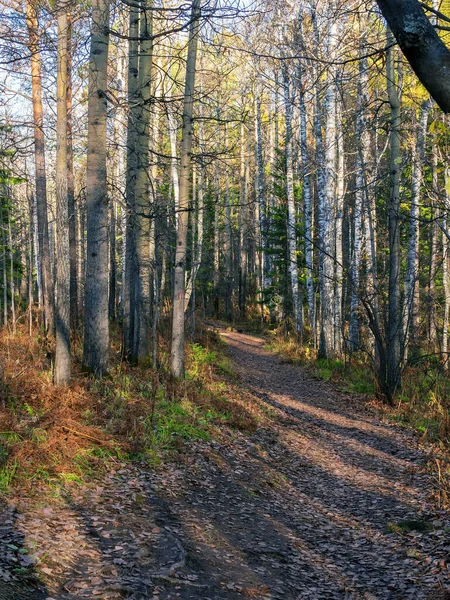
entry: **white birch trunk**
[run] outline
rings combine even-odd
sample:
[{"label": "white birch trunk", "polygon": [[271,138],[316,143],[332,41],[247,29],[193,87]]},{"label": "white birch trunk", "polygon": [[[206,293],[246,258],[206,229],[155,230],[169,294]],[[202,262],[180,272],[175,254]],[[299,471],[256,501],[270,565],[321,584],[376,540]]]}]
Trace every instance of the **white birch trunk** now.
[{"label": "white birch trunk", "polygon": [[292,146],[292,104],[290,90],[290,84],[286,66],[283,67],[283,80],[285,111],[286,131],[286,143],[285,147],[286,161],[286,186],[288,213],[287,224],[288,252],[288,267],[290,278],[293,308],[293,319],[296,332],[301,334],[303,326],[299,285],[297,254],[296,215],[294,192],[293,167]]},{"label": "white birch trunk", "polygon": [[335,223],[335,241],[334,308],[334,352],[339,355],[342,353],[342,339],[343,327],[342,318],[343,296],[343,226],[344,206],[345,184],[345,163],[344,136],[342,124],[342,101],[339,97],[336,104],[336,119],[337,123],[336,136],[337,158]]},{"label": "white birch trunk", "polygon": [[418,286],[419,264],[419,237],[420,229],[419,212],[421,197],[421,188],[423,180],[423,167],[425,159],[425,146],[428,118],[432,103],[428,100],[423,102],[420,108],[418,121],[416,127],[416,138],[412,153],[412,182],[408,242],[405,288],[406,311],[405,326],[405,348],[406,350],[409,339],[414,340],[418,322],[418,299],[419,290]]},{"label": "white birch trunk", "polygon": [[[326,118],[325,135],[325,183],[324,188],[319,198],[319,208],[318,221],[320,244],[320,279],[321,327],[320,332],[319,357],[330,358],[335,354],[334,341],[334,245],[332,217],[335,209],[336,179],[336,66],[330,65],[327,76],[328,80],[325,101],[325,114]],[[337,21],[331,18],[329,28],[327,53],[332,61],[335,56],[337,37]]]},{"label": "white birch trunk", "polygon": [[[310,163],[308,153],[307,108],[304,88],[306,84],[302,64],[299,60],[297,75],[299,95],[300,123],[300,141],[302,165],[303,191],[304,213],[305,231],[304,236],[306,279],[306,284],[308,303],[309,320],[313,338],[313,346],[316,347],[315,301],[314,292],[313,269],[313,216],[312,187],[310,173]],[[303,41],[302,12],[300,10],[298,24],[300,41]]]}]

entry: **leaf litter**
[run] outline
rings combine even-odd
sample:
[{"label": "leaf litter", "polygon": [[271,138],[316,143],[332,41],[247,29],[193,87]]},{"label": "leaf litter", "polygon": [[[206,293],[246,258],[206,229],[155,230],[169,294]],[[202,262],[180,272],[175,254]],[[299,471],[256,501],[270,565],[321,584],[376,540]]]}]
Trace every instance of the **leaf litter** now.
[{"label": "leaf litter", "polygon": [[260,338],[228,331],[222,333],[240,377],[228,385],[270,410],[270,418],[262,419],[258,428],[249,434],[232,429],[220,439],[191,441],[177,460],[150,471],[142,466],[118,461],[97,483],[70,486],[65,498],[52,502],[46,497],[19,497],[0,507],[0,600],[72,600],[86,598],[112,599],[131,598],[213,600],[247,598],[274,599],[427,600],[450,598],[450,515],[431,500],[432,478],[426,467],[432,450],[411,433],[382,422],[372,409],[353,397],[338,393],[328,384],[310,379],[298,366],[284,363],[265,349]]}]

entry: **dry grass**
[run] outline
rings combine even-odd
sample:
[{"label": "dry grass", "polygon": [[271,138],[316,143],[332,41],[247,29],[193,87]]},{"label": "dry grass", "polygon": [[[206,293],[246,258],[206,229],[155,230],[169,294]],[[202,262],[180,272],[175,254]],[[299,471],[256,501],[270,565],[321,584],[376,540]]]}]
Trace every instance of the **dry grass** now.
[{"label": "dry grass", "polygon": [[168,355],[165,341],[161,338],[160,347],[163,366],[159,371],[130,365],[120,361],[120,332],[113,329],[111,361],[112,366],[108,377],[98,382],[80,370],[81,342],[75,338],[73,345],[74,355],[73,375],[70,387],[63,389],[55,387],[52,382],[52,341],[45,338],[36,330],[31,338],[25,327],[19,328],[15,336],[3,328],[0,332],[0,355],[3,359],[0,392],[0,492],[6,493],[13,483],[32,491],[38,483],[81,481],[102,472],[111,461],[133,459],[158,464],[184,447],[188,441],[228,435],[235,429],[249,432],[255,429],[263,414],[249,397],[239,393],[238,388],[232,384],[233,376],[217,335],[204,331],[202,338],[187,347],[187,381],[173,380],[164,366]]}]

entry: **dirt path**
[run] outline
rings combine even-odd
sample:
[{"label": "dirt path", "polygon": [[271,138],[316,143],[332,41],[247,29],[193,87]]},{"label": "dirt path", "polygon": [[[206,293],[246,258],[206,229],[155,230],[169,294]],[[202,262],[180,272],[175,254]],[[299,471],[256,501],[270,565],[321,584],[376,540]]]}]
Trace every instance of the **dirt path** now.
[{"label": "dirt path", "polygon": [[[262,427],[250,436],[237,433],[228,445],[204,442],[192,446],[184,464],[175,465],[163,473],[150,473],[122,464],[98,487],[78,492],[65,509],[39,506],[30,511],[20,502],[0,528],[0,600],[14,600],[17,587],[2,582],[2,557],[9,551],[11,560],[38,561],[42,579],[47,579],[46,589],[23,595],[23,600],[42,598],[62,599],[99,598],[230,600],[245,598],[286,599],[411,600],[447,598],[445,589],[450,590],[450,515],[434,512],[426,497],[431,485],[424,469],[426,459],[413,436],[381,422],[350,399],[335,392],[329,385],[308,379],[300,368],[285,363],[264,349],[262,339],[233,332],[222,332],[244,387],[264,401],[272,416],[272,426]],[[25,556],[10,546],[31,548]]]}]

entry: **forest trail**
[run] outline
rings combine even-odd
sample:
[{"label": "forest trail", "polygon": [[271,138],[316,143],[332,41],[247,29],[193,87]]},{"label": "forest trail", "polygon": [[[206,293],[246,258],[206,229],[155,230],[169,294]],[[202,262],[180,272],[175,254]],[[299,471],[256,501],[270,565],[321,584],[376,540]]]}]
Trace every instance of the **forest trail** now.
[{"label": "forest trail", "polygon": [[[233,441],[226,445],[215,442],[195,442],[183,462],[153,473],[121,464],[98,486],[76,492],[67,507],[42,505],[26,510],[26,500],[4,510],[10,515],[0,527],[0,600],[109,598],[210,600],[267,599],[428,600],[450,598],[450,568],[449,514],[434,511],[427,498],[431,483],[424,467],[428,457],[413,435],[384,423],[357,401],[334,391],[330,385],[310,379],[300,367],[284,363],[266,349],[263,339],[230,331],[221,331],[240,379],[239,386],[266,402],[271,421],[249,436],[237,432]],[[17,585],[2,583],[6,544],[31,548],[33,539],[36,550],[28,554],[28,561],[41,560],[39,569],[47,576],[47,588],[41,592],[18,592]],[[11,551],[11,558],[23,560]]]}]

